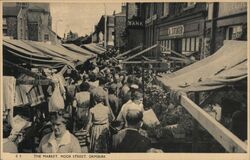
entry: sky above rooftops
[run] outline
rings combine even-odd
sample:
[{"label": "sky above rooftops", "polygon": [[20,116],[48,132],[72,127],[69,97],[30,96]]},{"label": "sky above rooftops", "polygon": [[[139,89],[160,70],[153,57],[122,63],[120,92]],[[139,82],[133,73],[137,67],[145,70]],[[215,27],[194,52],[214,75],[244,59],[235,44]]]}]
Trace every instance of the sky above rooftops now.
[{"label": "sky above rooftops", "polygon": [[106,7],[106,11],[107,15],[112,15],[115,10],[115,13],[120,13],[121,11],[121,3],[106,3],[104,6],[104,3],[50,3],[50,8],[52,19],[52,30],[56,32],[61,37],[63,37],[64,33],[67,34],[70,30],[73,32],[77,32],[79,37],[80,36],[84,36],[86,34],[90,34],[94,29],[94,25],[96,25],[99,21],[101,17],[101,16],[105,14],[105,5]]}]

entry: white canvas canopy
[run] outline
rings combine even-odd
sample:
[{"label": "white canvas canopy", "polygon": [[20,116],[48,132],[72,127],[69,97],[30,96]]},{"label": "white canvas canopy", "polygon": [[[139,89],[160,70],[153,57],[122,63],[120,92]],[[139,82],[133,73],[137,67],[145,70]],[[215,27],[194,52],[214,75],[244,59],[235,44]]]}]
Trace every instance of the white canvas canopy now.
[{"label": "white canvas canopy", "polygon": [[211,90],[222,87],[243,79],[247,77],[247,41],[224,41],[224,45],[217,52],[210,56],[204,59],[171,74],[167,74],[157,78],[163,85],[163,86],[167,87],[172,90],[177,90],[186,92],[193,91],[202,91]]}]

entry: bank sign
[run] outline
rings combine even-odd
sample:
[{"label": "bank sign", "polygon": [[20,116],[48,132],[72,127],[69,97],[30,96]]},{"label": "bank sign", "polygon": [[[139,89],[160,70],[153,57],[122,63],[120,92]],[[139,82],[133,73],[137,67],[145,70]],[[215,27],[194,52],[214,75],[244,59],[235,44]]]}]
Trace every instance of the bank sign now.
[{"label": "bank sign", "polygon": [[140,29],[144,28],[144,24],[142,20],[141,19],[137,17],[133,17],[132,19],[128,19],[127,23],[128,27],[129,28]]},{"label": "bank sign", "polygon": [[168,28],[167,32],[168,36],[182,36],[184,33],[184,26],[183,25],[179,25],[177,26],[176,26]]},{"label": "bank sign", "polygon": [[144,25],[142,21],[136,20],[128,20],[128,26],[133,27],[143,27]]}]

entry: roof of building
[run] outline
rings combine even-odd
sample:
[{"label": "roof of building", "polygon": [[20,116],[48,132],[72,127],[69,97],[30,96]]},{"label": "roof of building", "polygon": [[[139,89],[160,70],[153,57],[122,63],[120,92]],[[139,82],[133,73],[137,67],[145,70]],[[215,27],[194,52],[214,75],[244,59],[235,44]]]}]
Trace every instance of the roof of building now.
[{"label": "roof of building", "polygon": [[20,9],[16,7],[3,7],[3,16],[6,16],[17,17],[19,13]]},{"label": "roof of building", "polygon": [[121,12],[116,14],[114,15],[116,16],[126,16],[126,13]]}]

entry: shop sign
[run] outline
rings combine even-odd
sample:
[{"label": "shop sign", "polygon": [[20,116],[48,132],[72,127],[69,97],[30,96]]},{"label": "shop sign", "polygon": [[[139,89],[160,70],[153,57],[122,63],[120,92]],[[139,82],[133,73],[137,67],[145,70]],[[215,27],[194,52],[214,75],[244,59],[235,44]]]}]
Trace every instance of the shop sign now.
[{"label": "shop sign", "polygon": [[138,20],[128,20],[128,26],[131,27],[143,27],[144,26],[142,21]]},{"label": "shop sign", "polygon": [[152,17],[152,21],[153,21],[157,19],[157,15],[155,13]]},{"label": "shop sign", "polygon": [[242,26],[236,26],[234,27],[233,28],[232,39],[234,40],[240,38],[242,35]]},{"label": "shop sign", "polygon": [[147,19],[146,18],[145,24],[148,24],[157,19],[157,14],[154,14],[154,15]]},{"label": "shop sign", "polygon": [[140,29],[144,27],[144,22],[141,18],[137,16],[133,16],[133,17],[127,20],[127,24],[128,28]]},{"label": "shop sign", "polygon": [[171,36],[182,36],[184,33],[184,26],[183,25],[179,25],[177,26],[176,26],[168,28],[168,35]]}]

